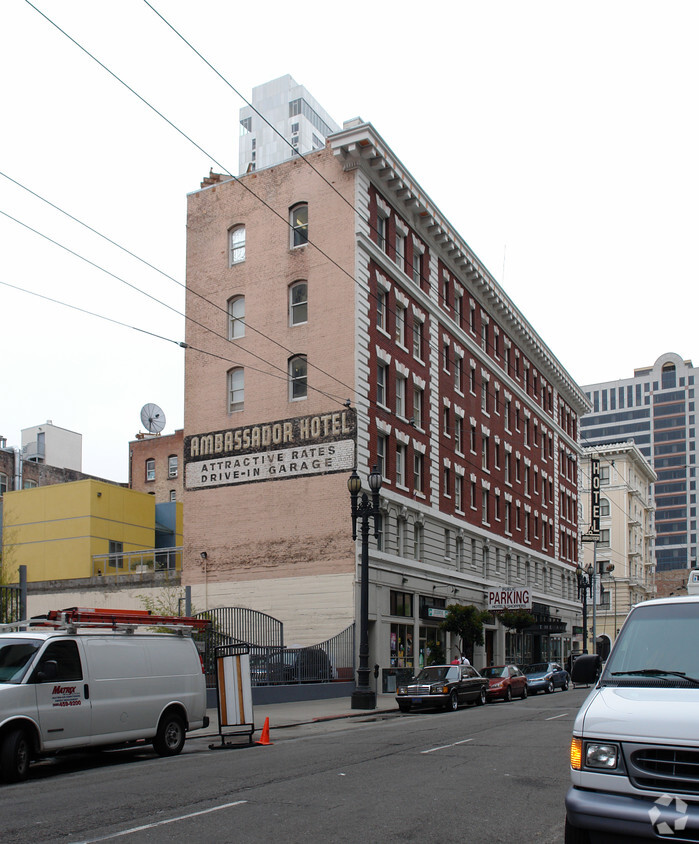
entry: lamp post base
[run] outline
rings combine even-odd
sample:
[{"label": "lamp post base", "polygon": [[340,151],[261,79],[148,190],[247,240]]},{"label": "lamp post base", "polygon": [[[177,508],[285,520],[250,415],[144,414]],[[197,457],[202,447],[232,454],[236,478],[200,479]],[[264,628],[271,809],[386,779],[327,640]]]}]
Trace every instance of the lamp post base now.
[{"label": "lamp post base", "polygon": [[374,691],[370,689],[360,689],[358,688],[353,691],[351,698],[351,709],[372,710],[376,708],[376,695]]}]

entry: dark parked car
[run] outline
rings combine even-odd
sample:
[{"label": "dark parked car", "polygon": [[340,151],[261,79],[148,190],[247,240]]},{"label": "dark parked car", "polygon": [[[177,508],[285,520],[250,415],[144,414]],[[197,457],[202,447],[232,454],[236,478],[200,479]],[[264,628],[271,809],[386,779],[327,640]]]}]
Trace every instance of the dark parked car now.
[{"label": "dark parked car", "polygon": [[251,660],[251,678],[254,685],[281,684],[312,682],[326,682],[332,680],[333,676],[332,667],[327,653],[322,648],[304,648],[272,652],[267,655],[252,655]]},{"label": "dark parked car", "polygon": [[570,679],[569,674],[560,664],[553,662],[543,662],[539,663],[534,663],[524,667],[523,670],[527,680],[527,685],[529,693],[536,694],[539,690],[548,693],[554,692],[555,688],[560,688],[564,691],[568,690]]},{"label": "dark parked car", "polygon": [[514,697],[526,698],[528,693],[526,677],[516,665],[500,665],[484,668],[481,673],[484,677],[488,679],[489,685],[486,698],[490,701],[500,698],[508,703]]},{"label": "dark parked car", "polygon": [[439,707],[456,712],[460,704],[473,702],[481,706],[486,700],[487,681],[470,665],[440,665],[423,668],[414,680],[407,685],[398,686],[396,699],[401,712],[407,712],[414,707]]}]

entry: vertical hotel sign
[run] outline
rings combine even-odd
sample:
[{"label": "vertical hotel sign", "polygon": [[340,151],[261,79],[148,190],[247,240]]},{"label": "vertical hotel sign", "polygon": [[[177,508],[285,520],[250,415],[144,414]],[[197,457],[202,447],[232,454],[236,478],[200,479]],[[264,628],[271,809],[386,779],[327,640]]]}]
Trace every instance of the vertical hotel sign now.
[{"label": "vertical hotel sign", "polygon": [[354,410],[347,410],[299,417],[188,436],[184,443],[185,481],[186,489],[200,489],[296,477],[325,474],[353,469],[355,457],[356,415]]},{"label": "vertical hotel sign", "polygon": [[590,525],[589,532],[591,535],[598,536],[600,532],[600,459],[596,457],[591,457],[590,462],[591,490],[590,515]]}]

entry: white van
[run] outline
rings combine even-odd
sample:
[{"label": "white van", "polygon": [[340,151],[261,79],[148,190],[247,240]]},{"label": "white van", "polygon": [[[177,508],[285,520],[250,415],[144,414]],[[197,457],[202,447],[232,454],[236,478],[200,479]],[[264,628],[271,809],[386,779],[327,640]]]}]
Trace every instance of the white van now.
[{"label": "white van", "polygon": [[77,626],[64,629],[29,628],[22,631],[0,634],[0,778],[8,783],[26,778],[31,760],[71,749],[123,746],[138,742],[151,743],[160,756],[177,755],[183,748],[186,731],[207,726],[205,678],[201,661],[192,637],[170,633],[135,633],[133,627],[111,633]]},{"label": "white van", "polygon": [[593,844],[597,842],[636,842],[646,840],[699,841],[699,596],[650,600],[634,607],[621,630],[599,679],[595,682],[596,656],[581,656],[573,666],[573,682],[595,684],[575,719],[570,755],[572,785],[566,796],[565,844]]}]

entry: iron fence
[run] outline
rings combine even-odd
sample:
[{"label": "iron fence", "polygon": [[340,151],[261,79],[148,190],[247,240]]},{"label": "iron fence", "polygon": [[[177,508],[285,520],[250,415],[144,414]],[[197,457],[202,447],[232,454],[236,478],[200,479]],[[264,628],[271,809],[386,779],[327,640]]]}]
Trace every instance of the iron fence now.
[{"label": "iron fence", "polygon": [[289,648],[284,646],[283,623],[271,616],[248,608],[225,607],[198,613],[197,617],[210,619],[212,623],[210,629],[193,635],[204,663],[208,687],[215,688],[215,648],[224,646],[244,643],[250,647],[251,675],[252,685],[277,685],[303,683],[326,683],[336,681],[351,681],[354,677],[354,624],[324,642],[309,647]]},{"label": "iron fence", "polygon": [[22,615],[21,588],[17,585],[4,585],[0,587],[0,624],[10,624],[22,620]]},{"label": "iron fence", "polygon": [[312,646],[293,648],[273,648],[251,647],[251,680],[253,685],[261,686],[306,683],[327,683],[335,681],[352,681],[354,677],[354,624],[339,634],[324,642]]}]

